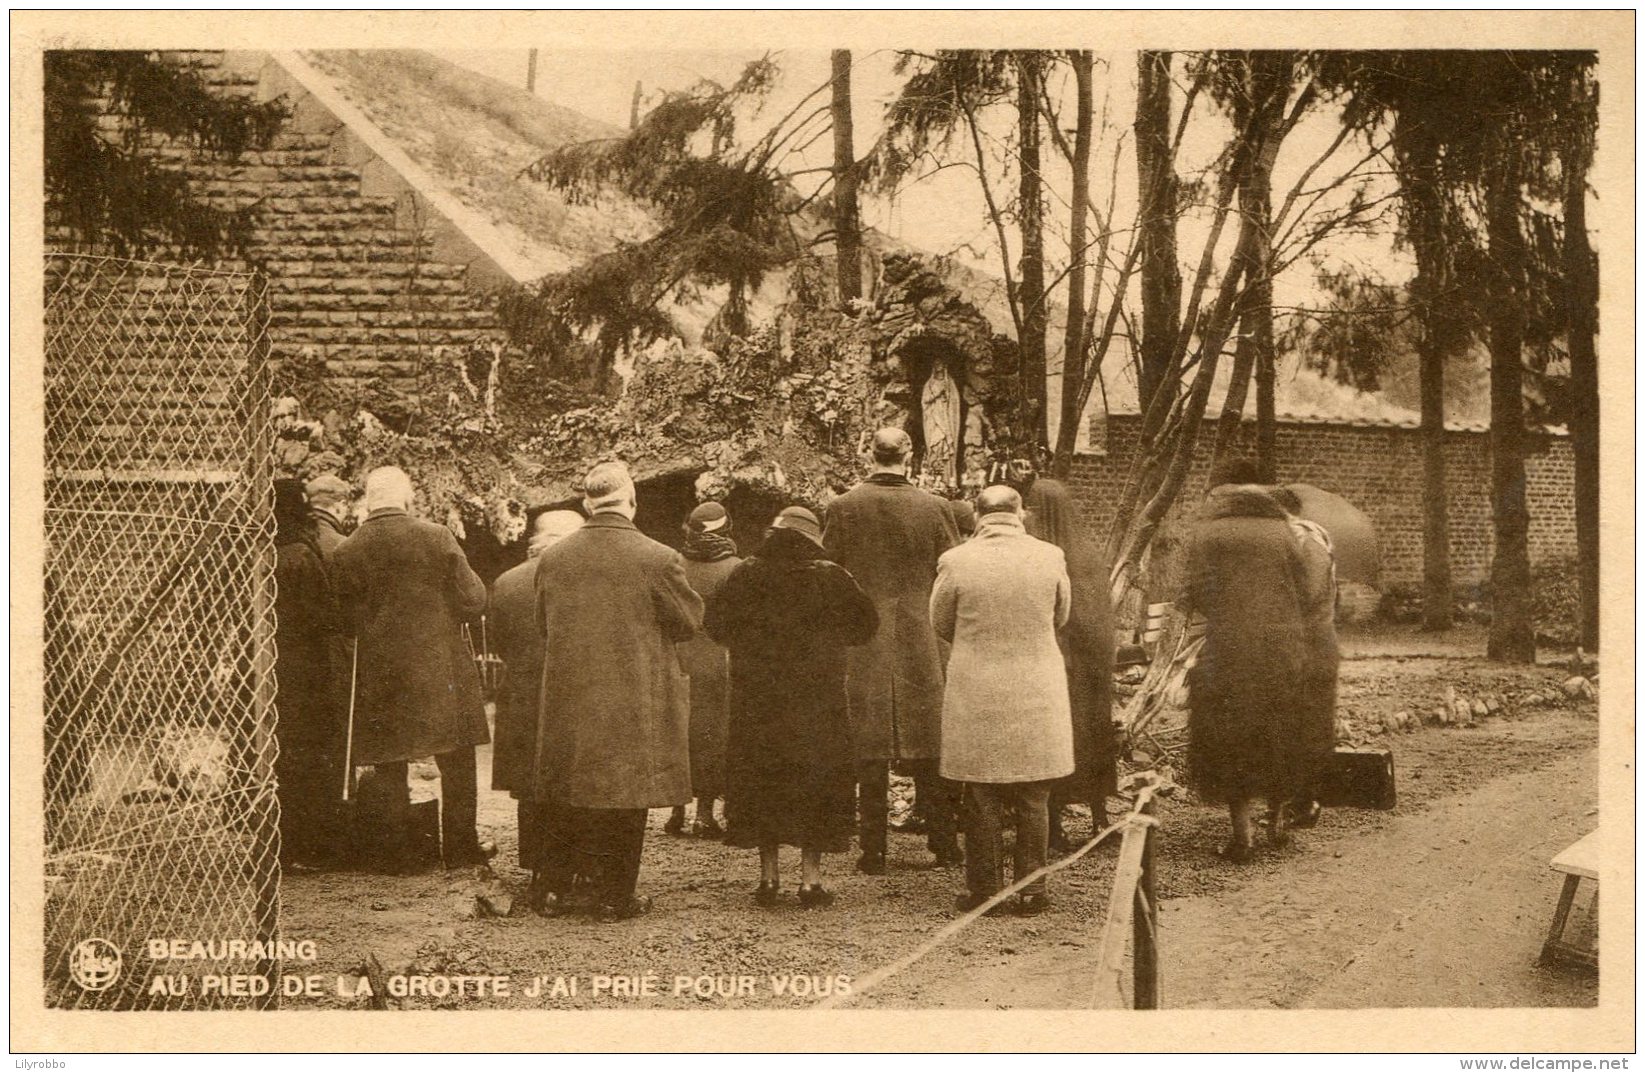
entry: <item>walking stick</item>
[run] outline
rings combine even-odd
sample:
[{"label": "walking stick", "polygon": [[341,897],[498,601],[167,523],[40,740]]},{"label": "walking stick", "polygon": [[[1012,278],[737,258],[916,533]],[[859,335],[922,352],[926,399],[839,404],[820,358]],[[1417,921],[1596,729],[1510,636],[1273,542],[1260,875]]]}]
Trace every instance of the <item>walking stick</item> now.
[{"label": "walking stick", "polygon": [[352,754],[352,741],[353,737],[357,679],[358,655],[358,642],[356,637],[352,645],[350,690],[345,745],[345,761],[343,777],[342,800],[349,801],[353,773]]}]

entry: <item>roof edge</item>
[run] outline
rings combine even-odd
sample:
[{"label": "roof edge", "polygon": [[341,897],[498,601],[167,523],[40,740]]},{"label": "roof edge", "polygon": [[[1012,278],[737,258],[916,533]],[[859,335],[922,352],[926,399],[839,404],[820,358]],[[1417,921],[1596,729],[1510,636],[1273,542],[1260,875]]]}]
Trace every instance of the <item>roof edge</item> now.
[{"label": "roof edge", "polygon": [[422,197],[433,210],[443,217],[504,274],[520,283],[530,282],[540,275],[511,250],[508,243],[491,223],[458,201],[429,173],[419,165],[361,110],[343,97],[333,82],[294,50],[270,50],[269,56],[284,72],[341,122],[413,192]]}]

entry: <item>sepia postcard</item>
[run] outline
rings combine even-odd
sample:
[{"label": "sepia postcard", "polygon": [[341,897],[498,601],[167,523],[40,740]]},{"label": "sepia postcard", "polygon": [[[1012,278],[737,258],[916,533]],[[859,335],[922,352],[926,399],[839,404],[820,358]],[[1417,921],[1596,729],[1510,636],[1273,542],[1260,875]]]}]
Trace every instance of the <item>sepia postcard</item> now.
[{"label": "sepia postcard", "polygon": [[1157,12],[14,12],[11,42],[11,1046],[13,1051],[754,1050],[1268,1051],[1625,1054],[1635,1050],[1634,402],[1634,21],[1633,12]]}]

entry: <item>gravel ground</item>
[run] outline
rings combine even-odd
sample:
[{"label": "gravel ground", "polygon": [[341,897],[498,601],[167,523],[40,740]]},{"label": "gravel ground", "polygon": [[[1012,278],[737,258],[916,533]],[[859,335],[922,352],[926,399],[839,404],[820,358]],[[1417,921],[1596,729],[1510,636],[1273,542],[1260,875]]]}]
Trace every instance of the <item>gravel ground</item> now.
[{"label": "gravel ground", "polygon": [[[481,871],[391,877],[356,873],[292,874],[284,880],[283,929],[288,938],[315,940],[318,961],[286,971],[319,973],[329,982],[320,996],[287,1000],[288,1007],[345,1008],[365,1005],[365,999],[333,993],[332,977],[357,973],[370,955],[387,974],[510,975],[511,994],[390,998],[388,1006],[410,1008],[781,1008],[811,1005],[841,976],[857,978],[909,951],[955,914],[951,899],[963,886],[959,871],[930,869],[922,838],[892,835],[887,877],[869,878],[851,873],[852,855],[826,858],[827,880],[839,898],[829,910],[803,911],[793,897],[798,871],[797,851],[783,852],[785,900],[777,909],[759,910],[749,898],[758,876],[756,856],[714,843],[662,834],[666,811],[652,812],[640,885],[658,901],[650,915],[607,926],[582,919],[543,920],[519,910],[507,917],[475,916],[476,893],[519,893],[528,877],[516,867],[513,801],[482,790],[481,831],[501,846],[493,879]],[[1401,802],[1391,813],[1333,810],[1285,851],[1268,850],[1247,867],[1228,865],[1214,854],[1226,838],[1226,815],[1179,794],[1161,807],[1160,894],[1165,899],[1232,899],[1294,866],[1506,775],[1535,770],[1594,747],[1597,731],[1591,699],[1520,708],[1513,697],[1557,686],[1566,673],[1557,667],[1503,667],[1464,655],[1484,645],[1386,630],[1370,639],[1350,639],[1342,672],[1341,706],[1355,726],[1372,726],[1380,715],[1424,705],[1453,689],[1508,697],[1504,715],[1464,727],[1433,727],[1368,736],[1394,749]],[[1037,919],[985,919],[857,1004],[864,1006],[1041,1005],[1027,993],[983,1001],[953,980],[982,978],[1090,945],[1097,935],[1112,878],[1114,849],[1107,845],[1053,878],[1054,909]],[[596,976],[638,976],[655,974],[652,994],[593,991]],[[524,995],[536,976],[577,980],[577,994]],[[414,766],[414,777],[435,785],[432,764]],[[1070,834],[1085,836],[1089,819],[1073,819]],[[488,784],[489,754],[481,751],[481,786]],[[1424,640],[1439,656],[1414,654]],[[1284,947],[1283,933],[1267,940]]]}]

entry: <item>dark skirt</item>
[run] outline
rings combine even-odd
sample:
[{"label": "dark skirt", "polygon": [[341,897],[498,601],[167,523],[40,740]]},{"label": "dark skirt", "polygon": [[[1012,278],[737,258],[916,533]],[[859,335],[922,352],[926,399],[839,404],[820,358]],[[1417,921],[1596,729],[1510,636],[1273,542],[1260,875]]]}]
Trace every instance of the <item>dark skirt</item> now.
[{"label": "dark skirt", "polygon": [[[726,844],[743,848],[789,845],[812,851],[836,853],[849,851],[855,830],[855,771],[851,762],[842,688],[838,708],[794,699],[804,694],[800,689],[780,700],[771,696],[734,699],[728,735],[725,790]],[[760,704],[761,698],[775,703]]]},{"label": "dark skirt", "polygon": [[1300,673],[1275,679],[1249,678],[1234,689],[1215,689],[1215,676],[1202,665],[1190,672],[1190,705],[1188,766],[1191,785],[1202,800],[1211,803],[1262,797],[1272,805],[1307,795],[1330,747],[1328,737],[1323,743],[1317,733],[1301,733],[1310,719]]},{"label": "dark skirt", "polygon": [[1053,784],[1053,798],[1058,801],[1098,804],[1117,792],[1117,764],[1120,741],[1112,720],[1112,706],[1107,694],[1091,697],[1082,692],[1083,681],[1070,670],[1075,771]]}]

